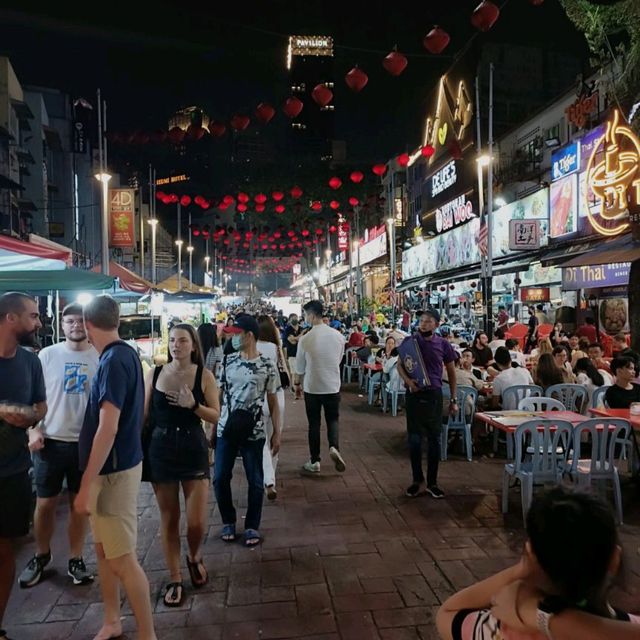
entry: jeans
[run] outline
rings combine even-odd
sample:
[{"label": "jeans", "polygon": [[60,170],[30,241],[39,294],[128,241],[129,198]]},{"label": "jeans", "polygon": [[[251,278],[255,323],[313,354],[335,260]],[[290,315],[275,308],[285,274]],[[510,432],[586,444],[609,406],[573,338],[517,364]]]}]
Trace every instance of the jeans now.
[{"label": "jeans", "polygon": [[305,392],[304,396],[306,412],[309,425],[308,434],[310,457],[312,463],[320,462],[320,443],[321,409],[324,408],[325,418],[327,425],[327,429],[329,446],[339,449],[339,412],[340,394],[311,394]]},{"label": "jeans", "polygon": [[263,457],[263,451],[265,440],[249,441],[239,447],[231,444],[222,436],[218,436],[216,443],[214,485],[216,498],[223,523],[236,525],[236,511],[233,504],[231,489],[232,474],[237,455],[241,455],[248,483],[248,504],[245,522],[245,529],[259,529],[261,518],[264,490]]},{"label": "jeans", "polygon": [[441,446],[442,420],[442,389],[428,389],[413,393],[406,393],[406,410],[408,441],[413,478],[413,483],[422,483],[425,479],[422,467],[422,450],[423,438],[426,433],[427,440],[427,486],[436,485]]}]

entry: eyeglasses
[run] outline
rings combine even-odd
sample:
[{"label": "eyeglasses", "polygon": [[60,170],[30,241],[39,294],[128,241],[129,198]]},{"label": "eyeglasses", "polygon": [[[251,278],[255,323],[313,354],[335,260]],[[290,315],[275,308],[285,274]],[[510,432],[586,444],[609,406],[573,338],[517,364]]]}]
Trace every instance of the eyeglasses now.
[{"label": "eyeglasses", "polygon": [[64,320],[63,323],[69,326],[84,326],[84,321],[82,320]]}]

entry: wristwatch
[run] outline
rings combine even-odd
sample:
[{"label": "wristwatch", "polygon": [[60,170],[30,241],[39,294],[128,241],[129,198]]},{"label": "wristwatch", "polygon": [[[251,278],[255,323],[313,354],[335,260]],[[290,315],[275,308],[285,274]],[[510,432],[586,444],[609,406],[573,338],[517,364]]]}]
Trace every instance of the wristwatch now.
[{"label": "wristwatch", "polygon": [[550,630],[550,621],[552,616],[561,612],[568,606],[563,598],[556,596],[547,596],[539,602],[536,615],[537,627],[540,632],[550,639],[552,638]]}]

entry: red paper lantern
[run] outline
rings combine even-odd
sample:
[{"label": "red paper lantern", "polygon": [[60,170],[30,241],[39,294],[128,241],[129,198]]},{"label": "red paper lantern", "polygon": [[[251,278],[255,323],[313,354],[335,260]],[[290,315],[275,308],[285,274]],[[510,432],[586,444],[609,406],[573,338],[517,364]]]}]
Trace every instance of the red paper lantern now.
[{"label": "red paper lantern", "polygon": [[321,228],[317,228],[315,231],[316,235],[318,236],[322,236],[324,232],[325,231]]},{"label": "red paper lantern", "polygon": [[250,245],[250,243],[248,242],[244,242],[242,246],[244,247],[242,248],[249,249]]},{"label": "red paper lantern", "polygon": [[195,237],[199,237],[201,232],[200,231],[199,225],[192,225],[191,228],[192,235]]},{"label": "red paper lantern", "polygon": [[261,246],[262,249],[264,250],[268,249],[268,245],[263,243]]},{"label": "red paper lantern", "polygon": [[483,0],[475,9],[471,17],[471,22],[474,27],[481,31],[486,32],[494,25],[500,14],[500,10],[494,3],[489,0]]},{"label": "red paper lantern", "polygon": [[301,235],[304,237],[308,237],[310,235],[310,231],[308,229],[304,229],[301,231]]},{"label": "red paper lantern", "polygon": [[265,211],[265,205],[263,204],[258,204],[255,206],[255,210],[257,213],[261,213]]},{"label": "red paper lantern", "polygon": [[187,128],[186,136],[189,140],[196,141],[200,140],[205,135],[206,131],[203,127],[192,124]]},{"label": "red paper lantern", "polygon": [[340,208],[340,204],[338,201],[334,200],[333,199],[330,203],[330,207],[334,210],[336,210]]},{"label": "red paper lantern", "polygon": [[235,201],[234,197],[230,195],[225,195],[223,198],[223,203],[228,206],[234,203]]},{"label": "red paper lantern", "polygon": [[358,184],[364,179],[364,174],[360,171],[355,171],[350,174],[350,178],[353,183]]},{"label": "red paper lantern", "polygon": [[435,152],[435,150],[433,146],[429,144],[426,145],[421,148],[421,155],[426,158],[429,158],[433,156]]},{"label": "red paper lantern", "polygon": [[299,199],[303,194],[303,192],[301,188],[297,186],[295,186],[291,189],[290,193],[291,197],[295,199]]},{"label": "red paper lantern", "polygon": [[380,177],[382,177],[386,172],[387,168],[386,164],[377,164],[373,166],[372,170],[374,174]]},{"label": "red paper lantern", "polygon": [[301,112],[304,106],[301,100],[294,96],[287,98],[284,104],[283,109],[284,113],[288,117],[292,119],[298,116]]},{"label": "red paper lantern", "polygon": [[204,225],[202,232],[203,237],[208,238],[210,237],[210,229],[209,225]]},{"label": "red paper lantern", "polygon": [[293,238],[295,236],[295,232],[293,230],[289,230],[287,233],[287,235],[291,238]]},{"label": "red paper lantern", "polygon": [[169,198],[171,203],[178,203],[179,201],[177,194],[171,194]]},{"label": "red paper lantern", "polygon": [[271,250],[275,250],[277,249],[277,245],[275,244],[271,244],[270,246]]},{"label": "red paper lantern", "polygon": [[401,53],[397,51],[391,51],[384,59],[382,63],[386,71],[393,76],[399,76],[404,71],[408,64],[407,58]]},{"label": "red paper lantern", "polygon": [[263,102],[258,105],[255,112],[256,118],[263,124],[269,123],[274,116],[276,112],[273,106],[268,103]]},{"label": "red paper lantern", "polygon": [[396,159],[397,162],[400,167],[404,168],[408,166],[410,160],[410,156],[406,153],[404,153],[399,155]]},{"label": "red paper lantern", "polygon": [[181,206],[186,207],[190,205],[191,203],[191,197],[187,195],[183,195],[180,199],[180,202]]},{"label": "red paper lantern", "polygon": [[230,124],[233,129],[237,131],[241,131],[247,129],[250,123],[250,118],[243,114],[234,114],[230,121]]},{"label": "red paper lantern", "polygon": [[448,33],[436,25],[425,37],[423,40],[423,46],[431,53],[435,55],[442,53],[448,45],[450,41],[450,37]]},{"label": "red paper lantern", "polygon": [[359,199],[355,197],[351,196],[348,201],[351,206],[354,207],[359,205]]},{"label": "red paper lantern", "polygon": [[266,195],[262,193],[258,193],[254,198],[255,202],[258,204],[262,204],[266,203],[267,199]]},{"label": "red paper lantern", "polygon": [[339,189],[342,185],[342,182],[340,178],[336,176],[333,176],[329,181],[328,183],[331,188],[335,190]]},{"label": "red paper lantern", "polygon": [[285,206],[281,204],[278,204],[275,208],[275,212],[279,214],[281,214],[285,212]]},{"label": "red paper lantern", "polygon": [[313,90],[311,95],[313,99],[320,107],[324,107],[330,103],[334,97],[332,92],[326,85],[321,83],[315,86]]},{"label": "red paper lantern", "polygon": [[185,131],[180,128],[176,126],[171,128],[168,133],[168,137],[170,141],[174,144],[179,144],[183,142],[185,135]]},{"label": "red paper lantern", "polygon": [[201,208],[204,210],[210,209],[211,203],[205,199],[203,199],[200,204]]},{"label": "red paper lantern", "polygon": [[284,196],[284,195],[282,192],[276,191],[272,193],[272,197],[274,201],[279,202],[283,200]]},{"label": "red paper lantern", "polygon": [[313,201],[311,205],[311,209],[316,212],[319,212],[322,208],[322,203],[319,201]]},{"label": "red paper lantern", "polygon": [[226,132],[226,127],[223,123],[212,121],[210,121],[208,128],[212,136],[217,137],[222,137]]},{"label": "red paper lantern", "polygon": [[367,85],[368,81],[368,77],[366,73],[356,66],[347,73],[345,77],[345,81],[347,85],[351,90],[355,92],[359,92]]},{"label": "red paper lantern", "polygon": [[166,194],[162,191],[157,191],[156,194],[156,198],[160,200],[163,200],[166,196]]},{"label": "red paper lantern", "polygon": [[243,203],[239,203],[237,206],[237,211],[240,213],[245,213],[247,210],[247,205]]},{"label": "red paper lantern", "polygon": [[540,6],[543,4],[544,0],[530,0],[530,3],[534,6]]},{"label": "red paper lantern", "polygon": [[329,228],[329,232],[333,234],[336,233],[337,229],[338,228],[334,225],[331,225]]}]

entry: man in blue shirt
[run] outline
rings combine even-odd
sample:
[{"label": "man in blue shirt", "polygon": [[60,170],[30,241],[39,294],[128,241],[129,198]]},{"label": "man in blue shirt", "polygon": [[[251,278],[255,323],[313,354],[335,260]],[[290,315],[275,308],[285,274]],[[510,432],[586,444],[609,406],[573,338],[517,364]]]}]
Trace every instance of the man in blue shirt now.
[{"label": "man in blue shirt", "polygon": [[[27,534],[29,530],[31,499],[31,483],[28,472],[31,462],[28,449],[27,429],[42,419],[47,412],[45,385],[40,361],[36,355],[20,347],[20,343],[32,336],[42,326],[39,318],[38,305],[34,299],[23,293],[11,292],[0,296],[0,533],[0,627],[4,615],[15,573],[15,557],[13,539]],[[6,638],[6,633],[0,628],[0,640]]]},{"label": "man in blue shirt", "polygon": [[140,640],[156,640],[151,611],[148,580],[136,557],[137,527],[137,498],[140,486],[142,467],[141,431],[144,411],[144,385],[141,364],[135,351],[118,337],[119,309],[117,302],[109,296],[97,296],[84,309],[84,321],[89,339],[100,355],[98,369],[94,378],[79,441],[79,459],[83,477],[74,505],[79,514],[89,514],[95,544],[104,605],[104,623],[96,638],[118,638],[122,633],[120,610],[119,581],[123,584],[137,623]]}]

